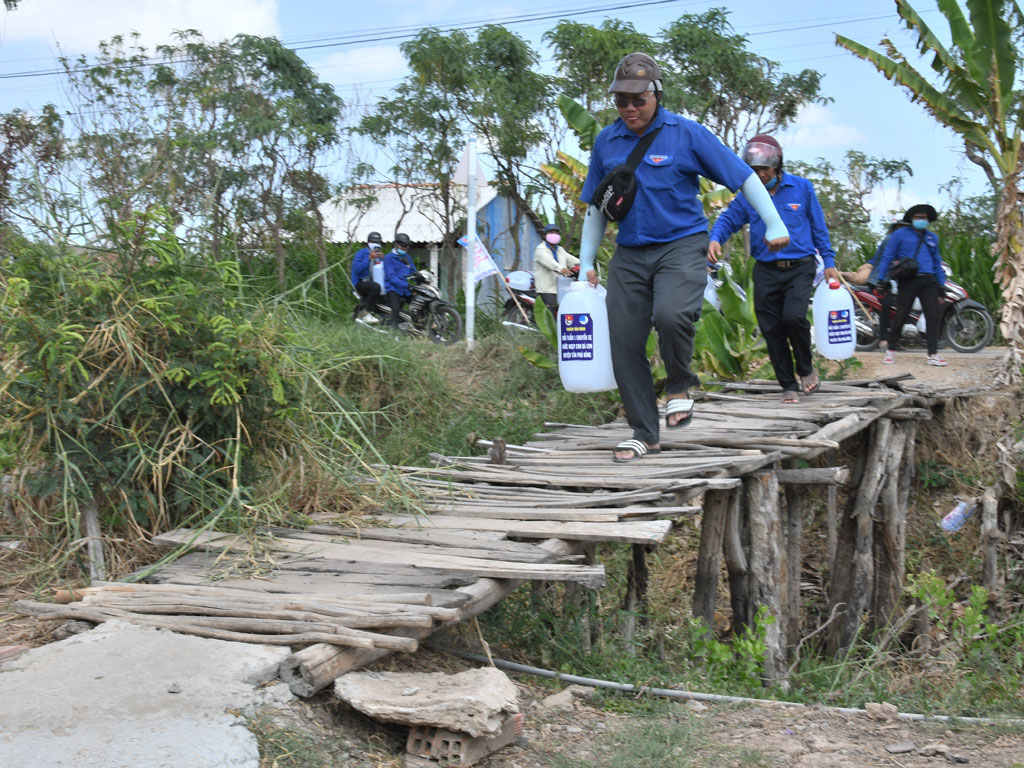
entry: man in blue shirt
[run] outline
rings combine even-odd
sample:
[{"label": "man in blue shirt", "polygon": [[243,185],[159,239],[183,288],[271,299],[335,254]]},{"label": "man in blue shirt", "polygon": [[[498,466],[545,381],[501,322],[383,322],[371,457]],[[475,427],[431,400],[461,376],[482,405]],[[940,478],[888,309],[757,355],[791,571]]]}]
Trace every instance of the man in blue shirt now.
[{"label": "man in blue shirt", "polygon": [[[382,285],[373,279],[373,268],[375,264],[382,263],[383,255],[381,234],[375,231],[368,234],[367,241],[367,247],[361,249],[354,255],[351,269],[350,278],[352,284],[361,298],[353,314],[353,320],[365,311],[371,310],[376,306],[382,290]],[[371,314],[365,320],[370,321]]]},{"label": "man in blue shirt", "polygon": [[916,270],[898,279],[897,311],[889,328],[888,349],[884,362],[893,362],[893,352],[897,347],[901,330],[916,298],[920,298],[926,321],[927,365],[946,366],[948,362],[937,353],[938,335],[941,322],[941,310],[939,300],[946,278],[940,253],[938,235],[928,230],[929,224],[938,218],[935,208],[926,204],[918,204],[907,210],[903,218],[910,225],[894,232],[887,240],[880,260],[870,279],[871,284],[883,283],[889,274],[891,266],[896,259],[903,264],[916,264]]},{"label": "man in blue shirt", "polygon": [[399,327],[401,308],[411,294],[408,277],[417,271],[408,250],[411,246],[411,240],[406,233],[396,233],[393,251],[384,256],[384,271],[386,296],[391,311],[390,324],[395,328]]},{"label": "man in blue shirt", "polygon": [[653,324],[658,333],[660,355],[666,366],[665,428],[684,427],[693,421],[693,404],[688,391],[700,383],[690,368],[696,324],[700,317],[706,280],[707,224],[699,198],[699,175],[732,189],[750,190],[750,198],[769,223],[766,236],[770,250],[782,249],[789,241],[787,232],[757,176],[726,146],[701,125],[661,108],[662,87],[661,70],[651,57],[642,53],[631,53],[618,64],[609,92],[613,94],[620,119],[602,130],[596,140],[580,199],[588,205],[580,241],[580,279],[598,285],[594,262],[607,222],[605,202],[594,198],[606,174],[622,164],[643,138],[655,134],[635,168],[636,197],[628,211],[620,217],[616,249],[608,267],[607,303],[613,370],[633,437],[615,446],[612,460],[625,463],[661,449],[658,407],[645,346]]},{"label": "man in blue shirt", "polygon": [[788,246],[774,253],[763,244],[766,226],[761,214],[752,206],[745,188],[717,219],[710,235],[708,261],[716,263],[721,254],[721,244],[745,224],[750,224],[751,248],[755,261],[753,273],[755,311],[776,377],[783,390],[782,403],[799,403],[799,391],[809,395],[819,388],[820,382],[812,361],[810,327],[807,315],[817,268],[816,253],[822,257],[825,279],[839,280],[835,259],[823,213],[811,183],[804,178],[782,172],[782,148],[773,137],[760,133],[745,145],[742,155],[767,190],[790,235]]}]

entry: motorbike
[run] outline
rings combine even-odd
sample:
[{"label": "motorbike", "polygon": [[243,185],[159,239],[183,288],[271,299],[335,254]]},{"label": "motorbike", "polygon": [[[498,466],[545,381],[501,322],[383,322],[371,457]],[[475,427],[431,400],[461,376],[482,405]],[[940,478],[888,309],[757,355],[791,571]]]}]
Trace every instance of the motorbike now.
[{"label": "motorbike", "polygon": [[[434,343],[451,346],[462,337],[463,325],[461,316],[453,304],[443,298],[440,291],[434,284],[433,274],[426,270],[419,270],[408,277],[412,293],[408,302],[400,312],[399,329],[416,336],[424,336]],[[353,311],[353,320],[362,326],[381,332],[387,332],[386,322],[391,316],[391,310],[383,294],[374,307],[365,308],[360,302]],[[363,318],[363,313],[369,311],[376,323]]]},{"label": "motorbike", "polygon": [[[509,273],[505,278],[509,290],[515,297],[509,296],[504,305],[503,312],[503,325],[512,330],[536,330],[534,311],[537,304],[540,300],[536,293],[533,273],[525,270],[520,270]],[[569,267],[570,277],[559,276],[559,286],[558,295],[560,299],[564,291],[579,277],[579,265]]]},{"label": "motorbike", "polygon": [[[994,331],[994,321],[988,310],[981,304],[970,299],[966,289],[948,278],[939,297],[941,322],[939,334],[939,347],[948,345],[958,352],[971,353],[980,351],[991,341]],[[854,298],[855,311],[856,345],[857,351],[873,351],[880,344],[878,319],[882,309],[881,300],[872,288],[865,285],[848,284]],[[923,340],[925,333],[925,319],[920,303],[916,299],[901,332],[901,341]],[[895,316],[895,309],[890,309],[890,320]],[[951,274],[949,268],[944,266],[947,276]]]},{"label": "motorbike", "polygon": [[508,289],[511,294],[504,304],[503,313],[503,325],[509,328],[521,330],[532,329],[535,323],[533,314],[534,308],[538,300],[535,289],[533,272],[519,270],[508,273],[505,278]]}]

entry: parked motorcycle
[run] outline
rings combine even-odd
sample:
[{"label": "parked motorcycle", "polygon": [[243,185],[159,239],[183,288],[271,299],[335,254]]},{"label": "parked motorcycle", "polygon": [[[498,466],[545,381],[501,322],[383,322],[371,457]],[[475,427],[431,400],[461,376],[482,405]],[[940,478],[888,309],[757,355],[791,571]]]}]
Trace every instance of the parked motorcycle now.
[{"label": "parked motorcycle", "polygon": [[[503,325],[514,330],[534,330],[536,326],[534,315],[534,309],[540,300],[536,293],[533,273],[525,270],[509,272],[505,278],[508,288],[515,297],[509,296],[505,303],[503,310]],[[569,268],[570,276],[558,276],[558,293],[559,299],[572,283],[578,279],[579,271],[579,265]]]},{"label": "parked motorcycle", "polygon": [[533,313],[535,304],[538,300],[536,296],[533,273],[525,270],[519,270],[508,273],[505,278],[508,289],[515,299],[510,295],[504,304],[503,313],[503,324],[507,327],[520,330],[531,329],[535,326]]},{"label": "parked motorcycle", "polygon": [[[981,304],[970,299],[966,289],[948,278],[940,294],[941,327],[939,333],[939,346],[947,344],[957,351],[963,353],[973,353],[981,350],[991,341],[994,331],[994,321],[987,309]],[[849,284],[854,297],[856,319],[856,350],[861,351],[873,351],[880,344],[878,319],[882,308],[880,299],[871,288],[865,285]],[[922,307],[916,299],[903,327],[901,337],[903,341],[923,340],[925,327]],[[890,319],[894,318],[896,309],[891,309]],[[951,271],[944,267],[948,276]]]},{"label": "parked motorcycle", "polygon": [[[463,329],[461,316],[454,306],[441,295],[440,291],[434,284],[432,274],[426,270],[420,270],[409,277],[412,296],[400,312],[399,329],[414,335],[425,336],[434,343],[451,346],[461,338]],[[372,323],[362,318],[366,308],[358,304],[353,313],[353,321],[373,330],[386,332],[385,323],[390,319],[391,310],[383,295],[377,304],[368,310],[378,322]]]}]

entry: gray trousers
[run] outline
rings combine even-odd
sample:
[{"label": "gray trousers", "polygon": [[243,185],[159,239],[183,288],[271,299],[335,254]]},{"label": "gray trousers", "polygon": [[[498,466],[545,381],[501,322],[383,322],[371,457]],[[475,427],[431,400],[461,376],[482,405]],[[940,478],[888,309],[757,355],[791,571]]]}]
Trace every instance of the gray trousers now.
[{"label": "gray trousers", "polygon": [[698,233],[672,242],[640,247],[617,246],[608,268],[607,303],[613,369],[633,437],[650,445],[659,443],[660,424],[650,365],[645,349],[652,326],[657,329],[660,354],[668,372],[664,390],[670,394],[680,394],[700,384],[699,378],[689,370],[694,348],[695,325],[700,318],[707,275],[706,260],[708,245],[708,234]]}]

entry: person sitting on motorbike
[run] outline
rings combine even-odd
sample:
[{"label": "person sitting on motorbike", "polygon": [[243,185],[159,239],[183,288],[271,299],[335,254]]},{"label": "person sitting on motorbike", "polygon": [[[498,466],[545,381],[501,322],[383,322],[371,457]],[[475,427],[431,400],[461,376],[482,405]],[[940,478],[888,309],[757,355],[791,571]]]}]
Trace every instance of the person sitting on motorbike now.
[{"label": "person sitting on motorbike", "polygon": [[888,331],[888,349],[885,362],[892,362],[894,349],[898,344],[900,333],[915,299],[920,299],[926,322],[927,365],[946,366],[948,362],[937,353],[941,318],[940,295],[946,280],[937,234],[928,230],[929,224],[937,219],[937,212],[931,205],[917,204],[905,211],[903,220],[911,225],[897,230],[888,237],[882,255],[869,283],[874,288],[880,287],[886,279],[896,279],[898,286],[897,311]]},{"label": "person sitting on motorbike", "polygon": [[412,244],[408,235],[404,233],[398,233],[395,237],[393,250],[384,257],[384,265],[386,297],[391,311],[390,324],[395,328],[399,327],[401,307],[411,294],[408,278],[417,272],[408,250]]},{"label": "person sitting on motorbike", "polygon": [[[356,318],[375,307],[382,291],[382,286],[373,279],[373,268],[375,264],[382,264],[384,256],[382,246],[382,239],[379,232],[369,232],[367,239],[367,247],[360,249],[353,258],[350,277],[353,286],[360,296],[360,300],[352,317]],[[363,319],[368,321],[377,319],[370,316]]]},{"label": "person sitting on motorbike", "polygon": [[537,245],[534,254],[534,280],[536,292],[553,315],[557,316],[558,307],[557,288],[557,276],[571,277],[572,273],[571,269],[579,265],[579,260],[564,249],[560,244],[561,237],[559,225],[552,223],[544,227],[544,241]]}]

